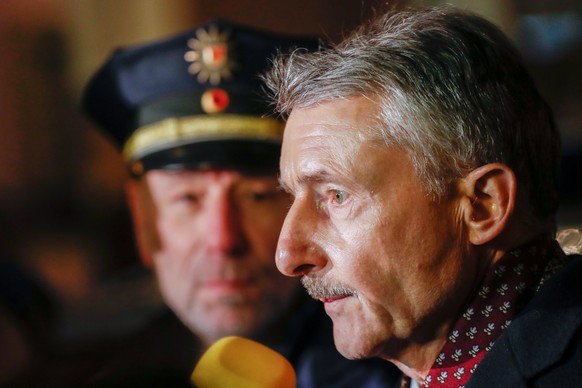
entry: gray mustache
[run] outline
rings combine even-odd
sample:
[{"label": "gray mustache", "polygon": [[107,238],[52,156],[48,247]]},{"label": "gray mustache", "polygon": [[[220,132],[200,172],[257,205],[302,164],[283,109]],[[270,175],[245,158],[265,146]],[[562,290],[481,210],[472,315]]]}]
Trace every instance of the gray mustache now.
[{"label": "gray mustache", "polygon": [[339,297],[346,296],[355,296],[356,292],[348,288],[341,285],[335,284],[334,285],[328,284],[323,280],[319,278],[314,278],[306,276],[301,277],[301,283],[311,297],[318,300],[321,299],[326,299]]}]

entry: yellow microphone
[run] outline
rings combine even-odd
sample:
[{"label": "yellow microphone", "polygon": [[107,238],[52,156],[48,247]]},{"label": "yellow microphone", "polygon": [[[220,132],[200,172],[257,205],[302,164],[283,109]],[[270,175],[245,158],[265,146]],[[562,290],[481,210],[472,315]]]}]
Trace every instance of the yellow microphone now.
[{"label": "yellow microphone", "polygon": [[287,359],[275,351],[255,341],[235,336],[229,336],[221,339],[214,343],[203,355],[197,364],[191,376],[192,382],[199,388],[237,387],[244,388],[295,388],[296,378],[293,368]]}]

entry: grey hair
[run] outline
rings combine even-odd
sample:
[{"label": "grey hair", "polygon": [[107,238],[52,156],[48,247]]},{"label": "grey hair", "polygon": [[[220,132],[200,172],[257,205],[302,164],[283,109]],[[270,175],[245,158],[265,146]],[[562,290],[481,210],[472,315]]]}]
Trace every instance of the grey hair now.
[{"label": "grey hair", "polygon": [[287,116],[294,108],[304,108],[323,102],[360,96],[369,98],[379,103],[376,133],[387,145],[402,147],[408,151],[418,176],[426,182],[426,190],[438,199],[445,195],[450,182],[487,163],[502,163],[512,168],[518,178],[518,198],[529,203],[538,219],[552,218],[557,208],[557,177],[559,161],[559,136],[552,113],[527,72],[518,53],[506,36],[491,23],[478,16],[457,10],[449,5],[418,10],[393,10],[362,26],[336,46],[313,53],[294,53],[275,59],[271,70],[264,77],[271,98],[281,116]]}]

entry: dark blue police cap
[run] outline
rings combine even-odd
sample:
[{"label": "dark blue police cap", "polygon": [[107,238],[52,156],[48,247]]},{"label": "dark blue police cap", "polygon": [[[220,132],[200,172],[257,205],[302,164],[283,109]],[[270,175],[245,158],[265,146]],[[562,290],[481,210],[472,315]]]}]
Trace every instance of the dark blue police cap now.
[{"label": "dark blue police cap", "polygon": [[274,55],[297,49],[316,50],[320,42],[314,38],[284,36],[222,21],[213,21],[196,27],[182,34],[157,42],[116,50],[90,81],[83,95],[82,106],[85,113],[108,132],[120,148],[133,173],[139,174],[150,169],[165,168],[234,168],[259,172],[273,172],[277,170],[283,128],[283,124],[271,115],[271,108],[261,95],[262,85],[259,75],[267,69]]}]

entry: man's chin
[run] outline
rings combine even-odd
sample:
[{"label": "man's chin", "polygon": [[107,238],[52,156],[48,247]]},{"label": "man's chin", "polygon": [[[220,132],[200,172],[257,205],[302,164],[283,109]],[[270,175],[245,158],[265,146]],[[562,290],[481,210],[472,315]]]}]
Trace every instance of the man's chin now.
[{"label": "man's chin", "polygon": [[358,330],[354,331],[354,327],[348,324],[348,322],[338,323],[334,319],[333,324],[333,331],[335,347],[342,356],[348,359],[354,360],[372,357],[372,349],[366,345],[366,340],[359,335]]},{"label": "man's chin", "polygon": [[205,313],[199,312],[194,315],[190,326],[195,333],[201,336],[217,339],[227,336],[234,335],[247,337],[252,336],[260,324],[259,318],[259,313],[254,309],[241,307],[237,308],[227,307],[215,308],[214,311]]}]

